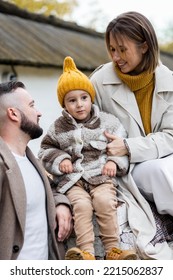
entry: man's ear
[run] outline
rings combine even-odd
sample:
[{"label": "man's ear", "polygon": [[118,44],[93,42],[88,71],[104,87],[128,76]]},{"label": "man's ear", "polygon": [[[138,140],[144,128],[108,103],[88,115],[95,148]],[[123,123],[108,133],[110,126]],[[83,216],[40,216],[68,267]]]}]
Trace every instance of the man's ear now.
[{"label": "man's ear", "polygon": [[8,108],[7,110],[7,114],[9,118],[13,120],[17,120],[18,118],[17,113],[15,108]]}]

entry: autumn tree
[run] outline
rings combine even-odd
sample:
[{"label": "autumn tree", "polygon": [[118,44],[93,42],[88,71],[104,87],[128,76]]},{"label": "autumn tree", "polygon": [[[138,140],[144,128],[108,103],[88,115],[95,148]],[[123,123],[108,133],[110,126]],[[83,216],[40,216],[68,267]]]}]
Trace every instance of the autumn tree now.
[{"label": "autumn tree", "polygon": [[51,16],[49,15],[55,16],[62,19],[67,15],[70,15],[75,7],[79,5],[78,4],[76,0],[28,0],[30,1],[22,0],[4,0],[4,2],[8,2],[16,5],[17,6],[30,12],[41,14],[43,14],[46,16]]}]

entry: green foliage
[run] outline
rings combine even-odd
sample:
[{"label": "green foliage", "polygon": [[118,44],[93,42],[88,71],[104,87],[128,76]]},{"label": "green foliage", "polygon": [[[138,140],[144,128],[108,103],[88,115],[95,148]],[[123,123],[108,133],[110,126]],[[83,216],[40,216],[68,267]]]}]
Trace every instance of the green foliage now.
[{"label": "green foliage", "polygon": [[78,6],[77,1],[75,0],[30,0],[29,1],[23,0],[4,0],[7,2],[14,4],[22,9],[24,9],[30,12],[41,14],[48,16],[52,15],[57,17],[63,19],[63,17],[67,15],[71,15],[72,12],[75,7]]},{"label": "green foliage", "polygon": [[161,50],[167,52],[171,54],[173,54],[173,43],[168,43],[166,44],[165,44],[161,46],[160,47]]}]

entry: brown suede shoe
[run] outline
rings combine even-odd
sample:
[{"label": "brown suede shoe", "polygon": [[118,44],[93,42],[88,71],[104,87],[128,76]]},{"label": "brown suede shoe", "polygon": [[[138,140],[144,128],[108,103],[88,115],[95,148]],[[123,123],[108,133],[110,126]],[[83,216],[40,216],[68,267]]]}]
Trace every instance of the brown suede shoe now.
[{"label": "brown suede shoe", "polygon": [[70,249],[66,252],[65,256],[65,260],[95,260],[95,256],[89,253],[90,252],[83,251],[78,248],[75,247]]},{"label": "brown suede shoe", "polygon": [[112,248],[106,255],[106,260],[136,260],[137,258],[137,256],[134,250],[121,250],[117,248]]}]

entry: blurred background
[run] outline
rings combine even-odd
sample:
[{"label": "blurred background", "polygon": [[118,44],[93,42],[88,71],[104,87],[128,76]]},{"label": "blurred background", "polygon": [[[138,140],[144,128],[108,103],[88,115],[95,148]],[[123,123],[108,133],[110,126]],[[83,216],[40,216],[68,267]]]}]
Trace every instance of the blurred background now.
[{"label": "blurred background", "polygon": [[[133,10],[143,13],[152,23],[156,31],[158,37],[161,54],[161,61],[171,69],[173,70],[173,31],[172,0],[166,0],[162,1],[154,0],[146,0],[144,1],[134,0],[73,0],[5,0],[0,2],[0,82],[12,80],[20,80],[24,83],[36,102],[36,106],[42,114],[40,123],[44,130],[44,135],[50,125],[56,118],[60,116],[62,109],[58,103],[56,92],[58,78],[62,74],[64,57],[69,55],[73,58],[78,68],[88,75],[100,65],[110,61],[106,48],[104,38],[104,33],[108,23],[120,13]],[[42,136],[29,144],[35,155],[37,156]]]},{"label": "blurred background", "polygon": [[173,42],[173,20],[171,4],[172,4],[172,0],[166,0],[162,1],[154,0],[147,0],[143,1],[135,0],[106,0],[108,1],[102,0],[5,0],[2,2],[6,2],[14,4],[19,7],[30,12],[47,16],[52,16],[57,17],[61,19],[73,22],[86,27],[91,28],[100,32],[104,32],[108,22],[119,14],[123,12],[130,11],[134,10],[143,13],[152,23],[157,33],[161,45],[165,42]]}]

